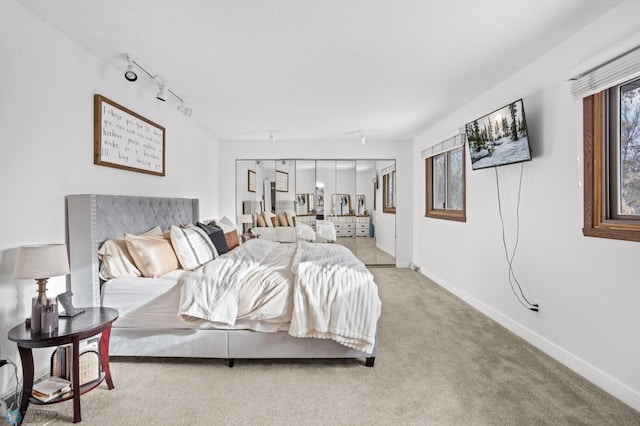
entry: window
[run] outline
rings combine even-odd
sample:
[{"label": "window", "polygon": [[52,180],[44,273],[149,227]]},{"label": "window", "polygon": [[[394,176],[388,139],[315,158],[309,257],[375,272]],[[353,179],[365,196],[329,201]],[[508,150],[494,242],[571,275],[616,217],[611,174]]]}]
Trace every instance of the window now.
[{"label": "window", "polygon": [[584,222],[583,235],[589,236],[636,241],[640,241],[640,79],[635,79],[610,88],[585,98],[583,102],[584,138]]},{"label": "window", "polygon": [[396,210],[395,182],[396,171],[395,170],[383,175],[383,213],[391,213],[395,214]]},{"label": "window", "polygon": [[466,222],[465,195],[465,160],[464,145],[425,159],[426,191],[426,211],[425,216],[435,218]]}]

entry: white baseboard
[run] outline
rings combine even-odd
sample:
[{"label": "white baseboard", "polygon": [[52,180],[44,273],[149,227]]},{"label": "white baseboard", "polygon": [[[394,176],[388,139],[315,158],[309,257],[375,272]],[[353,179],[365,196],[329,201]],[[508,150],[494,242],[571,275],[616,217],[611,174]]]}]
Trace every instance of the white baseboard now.
[{"label": "white baseboard", "polygon": [[444,279],[433,273],[421,271],[422,274],[462,300],[525,340],[589,381],[636,410],[640,412],[640,392],[623,383],[541,335],[529,329],[467,293],[450,284]]}]

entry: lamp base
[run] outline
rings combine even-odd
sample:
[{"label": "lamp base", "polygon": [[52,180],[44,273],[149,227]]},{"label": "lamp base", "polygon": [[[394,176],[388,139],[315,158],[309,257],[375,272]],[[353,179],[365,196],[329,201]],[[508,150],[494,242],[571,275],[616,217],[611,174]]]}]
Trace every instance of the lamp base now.
[{"label": "lamp base", "polygon": [[30,326],[32,333],[41,333],[41,320],[42,308],[43,304],[42,304],[39,296],[32,298],[32,306]]}]

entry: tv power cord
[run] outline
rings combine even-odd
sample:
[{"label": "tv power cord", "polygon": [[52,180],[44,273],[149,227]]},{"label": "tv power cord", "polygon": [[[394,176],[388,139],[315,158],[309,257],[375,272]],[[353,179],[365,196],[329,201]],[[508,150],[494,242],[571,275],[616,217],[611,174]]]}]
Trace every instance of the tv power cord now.
[{"label": "tv power cord", "polygon": [[[509,255],[506,241],[504,221],[502,212],[499,181],[497,167],[494,169],[496,178],[497,194],[498,207],[501,224],[502,236],[503,245],[507,262],[509,266],[508,273],[508,279],[512,291],[520,303],[527,309],[534,312],[539,312],[539,305],[536,303],[531,303],[526,297],[517,279],[513,270],[513,262],[518,244],[519,240],[520,223],[519,214],[524,164],[522,162],[521,167],[518,190],[516,213],[516,240],[510,257]],[[517,287],[522,299],[518,296],[514,287]]]}]

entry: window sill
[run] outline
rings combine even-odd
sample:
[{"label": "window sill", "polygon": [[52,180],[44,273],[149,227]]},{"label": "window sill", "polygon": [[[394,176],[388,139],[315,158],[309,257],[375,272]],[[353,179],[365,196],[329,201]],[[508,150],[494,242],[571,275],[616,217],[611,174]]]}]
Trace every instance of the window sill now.
[{"label": "window sill", "polygon": [[592,237],[612,239],[640,242],[640,228],[636,229],[621,229],[602,226],[604,227],[587,228],[583,228],[583,235],[588,237]]},{"label": "window sill", "polygon": [[429,210],[425,215],[425,217],[437,219],[457,221],[462,222],[466,222],[466,215],[464,211],[440,210]]}]

